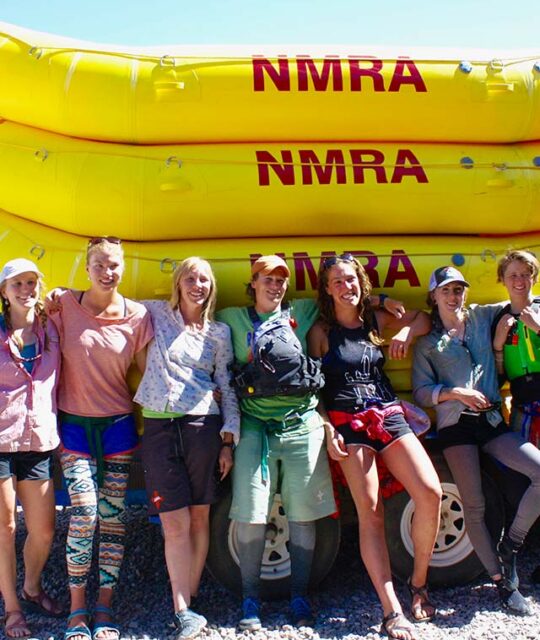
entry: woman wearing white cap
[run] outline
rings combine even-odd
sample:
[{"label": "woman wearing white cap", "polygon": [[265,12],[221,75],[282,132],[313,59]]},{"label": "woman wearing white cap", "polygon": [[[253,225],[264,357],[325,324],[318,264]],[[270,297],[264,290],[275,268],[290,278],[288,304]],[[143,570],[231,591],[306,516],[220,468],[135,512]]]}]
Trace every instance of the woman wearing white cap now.
[{"label": "woman wearing white cap", "polygon": [[415,400],[426,407],[434,407],[436,411],[438,434],[446,460],[463,499],[467,530],[478,557],[497,586],[503,608],[520,615],[531,614],[529,606],[518,590],[519,583],[511,557],[499,546],[497,554],[484,520],[485,503],[482,489],[478,454],[480,450],[530,478],[531,483],[521,500],[515,517],[505,536],[515,545],[516,552],[540,513],[540,452],[532,445],[510,431],[501,414],[497,376],[491,343],[491,324],[502,305],[465,306],[466,292],[469,284],[458,270],[452,267],[442,267],[433,271],[429,286],[428,303],[432,308],[432,331],[417,341],[413,366],[413,387]]},{"label": "woman wearing white cap", "polygon": [[[41,574],[48,557],[54,534],[54,491],[51,476],[53,451],[59,444],[56,423],[56,390],[60,362],[57,332],[45,315],[41,296],[43,289],[42,275],[34,263],[21,258],[8,261],[0,273],[0,300],[1,304],[0,325],[0,369],[2,373],[0,381],[0,590],[4,599],[5,612],[5,635],[9,638],[27,638],[31,633],[22,610],[57,617],[62,614],[60,607],[41,587]],[[22,504],[28,533],[24,548],[25,573],[22,592],[19,599],[16,592],[16,562],[15,553],[16,499]]]}]

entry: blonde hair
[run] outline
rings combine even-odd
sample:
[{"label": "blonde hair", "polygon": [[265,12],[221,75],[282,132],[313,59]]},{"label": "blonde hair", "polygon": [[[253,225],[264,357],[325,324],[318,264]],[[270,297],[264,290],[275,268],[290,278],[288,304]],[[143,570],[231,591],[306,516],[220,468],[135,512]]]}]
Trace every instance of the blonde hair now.
[{"label": "blonde hair", "polygon": [[124,253],[120,239],[103,237],[104,238],[93,238],[89,241],[86,254],[86,265],[89,266],[90,259],[93,255],[99,252],[107,252],[120,257],[123,264],[124,262]]},{"label": "blonde hair", "polygon": [[[46,313],[43,299],[45,290],[45,285],[42,277],[36,274],[37,278],[38,294],[38,299],[34,308],[36,316],[37,316],[44,331],[45,340],[44,343],[45,350],[48,350],[48,343],[47,326],[48,318]],[[4,296],[5,286],[5,280],[0,287],[0,307],[8,334],[11,334],[13,330],[9,300]],[[24,345],[21,339],[13,337],[18,348],[22,349]]]},{"label": "blonde hair", "polygon": [[202,269],[206,271],[210,281],[210,289],[208,297],[202,305],[201,319],[205,322],[213,320],[216,303],[217,293],[217,286],[215,277],[209,262],[199,257],[194,256],[184,259],[176,268],[173,274],[171,296],[169,303],[172,309],[178,309],[181,299],[181,292],[180,287],[181,279],[191,271],[197,268]]},{"label": "blonde hair", "polygon": [[372,343],[378,346],[384,342],[376,327],[374,312],[370,302],[370,297],[372,289],[372,285],[368,275],[363,266],[351,255],[345,254],[342,256],[329,258],[322,261],[318,276],[318,295],[317,302],[319,309],[321,319],[329,326],[334,326],[338,324],[335,313],[334,301],[331,295],[327,293],[328,279],[328,273],[333,266],[345,264],[351,266],[354,270],[358,278],[360,286],[360,300],[357,306],[358,314],[362,320],[365,328],[368,332],[369,338]]},{"label": "blonde hair", "polygon": [[502,282],[506,270],[511,262],[518,261],[522,263],[528,267],[533,278],[533,283],[536,284],[540,268],[540,263],[534,254],[527,250],[509,250],[503,258],[499,261],[497,269],[497,282]]}]

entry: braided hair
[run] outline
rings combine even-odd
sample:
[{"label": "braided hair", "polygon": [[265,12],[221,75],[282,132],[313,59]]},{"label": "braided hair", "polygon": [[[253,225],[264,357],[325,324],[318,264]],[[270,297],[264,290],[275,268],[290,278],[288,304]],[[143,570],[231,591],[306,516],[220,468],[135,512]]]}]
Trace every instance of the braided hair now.
[{"label": "braided hair", "polygon": [[[38,276],[37,281],[37,285],[39,294],[39,298],[34,308],[34,311],[44,331],[44,347],[48,352],[49,344],[49,340],[47,332],[47,327],[48,317],[45,311],[45,306],[43,300],[43,295],[45,288],[45,286],[42,278]],[[0,287],[0,308],[8,334],[12,336],[18,348],[22,349],[24,345],[19,337],[13,336],[13,327],[11,319],[10,305],[9,301],[5,295],[2,287]]]}]

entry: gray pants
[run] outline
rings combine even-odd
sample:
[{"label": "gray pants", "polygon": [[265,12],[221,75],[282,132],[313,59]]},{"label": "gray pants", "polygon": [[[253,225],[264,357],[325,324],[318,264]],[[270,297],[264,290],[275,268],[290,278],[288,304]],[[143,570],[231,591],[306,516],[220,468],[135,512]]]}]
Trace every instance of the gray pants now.
[{"label": "gray pants", "polygon": [[[478,446],[469,444],[452,446],[444,450],[444,455],[461,495],[463,501],[467,531],[474,549],[490,576],[501,574],[500,564],[496,556],[493,542],[485,523],[485,501],[482,490]],[[508,534],[514,542],[522,543],[530,529],[540,514],[540,451],[530,443],[526,443],[517,433],[505,433],[482,446],[482,450],[507,466],[530,478],[531,484],[522,497]]]}]

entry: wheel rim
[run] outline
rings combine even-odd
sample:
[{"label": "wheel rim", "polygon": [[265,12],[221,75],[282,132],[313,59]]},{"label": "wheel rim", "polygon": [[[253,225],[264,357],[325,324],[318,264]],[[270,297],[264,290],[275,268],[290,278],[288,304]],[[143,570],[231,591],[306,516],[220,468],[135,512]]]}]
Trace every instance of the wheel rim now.
[{"label": "wheel rim", "polygon": [[[447,567],[456,565],[470,555],[473,549],[465,527],[463,503],[456,485],[452,483],[441,483],[442,491],[441,514],[439,531],[437,537],[432,558],[430,562],[430,567]],[[414,557],[414,550],[411,532],[414,509],[414,502],[410,499],[403,510],[400,525],[400,532],[403,543],[409,554]]]},{"label": "wheel rim", "polygon": [[[288,548],[289,532],[288,522],[282,505],[280,495],[275,495],[266,530],[266,537],[260,575],[262,580],[279,580],[290,576],[290,557]],[[228,537],[229,551],[235,563],[239,565],[238,535],[237,522],[233,520],[230,525]]]}]

